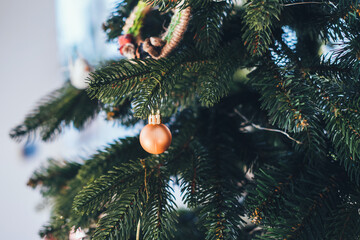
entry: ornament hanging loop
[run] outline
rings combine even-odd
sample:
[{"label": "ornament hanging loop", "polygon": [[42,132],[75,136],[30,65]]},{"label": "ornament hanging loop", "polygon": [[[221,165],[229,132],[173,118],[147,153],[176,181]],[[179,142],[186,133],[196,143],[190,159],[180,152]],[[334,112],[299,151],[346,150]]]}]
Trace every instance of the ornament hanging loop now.
[{"label": "ornament hanging loop", "polygon": [[161,117],[160,112],[161,111],[157,110],[155,115],[153,110],[152,109],[152,114],[149,115],[148,120],[148,124],[161,124]]}]

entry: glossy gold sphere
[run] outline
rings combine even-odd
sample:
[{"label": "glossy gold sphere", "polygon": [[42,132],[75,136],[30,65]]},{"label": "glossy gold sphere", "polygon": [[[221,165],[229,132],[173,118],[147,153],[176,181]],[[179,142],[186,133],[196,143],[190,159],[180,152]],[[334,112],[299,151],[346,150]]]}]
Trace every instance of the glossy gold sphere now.
[{"label": "glossy gold sphere", "polygon": [[160,154],[167,150],[171,143],[172,137],[171,133],[167,126],[164,126],[166,125],[159,123],[161,124],[147,124],[142,130],[140,134],[140,143],[144,150],[152,154]]}]

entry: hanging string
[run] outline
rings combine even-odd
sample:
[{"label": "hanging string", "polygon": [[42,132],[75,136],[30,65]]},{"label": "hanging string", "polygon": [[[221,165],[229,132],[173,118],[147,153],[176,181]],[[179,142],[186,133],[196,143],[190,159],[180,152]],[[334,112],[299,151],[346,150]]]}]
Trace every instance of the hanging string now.
[{"label": "hanging string", "polygon": [[146,195],[146,202],[148,201],[149,197],[149,195],[147,185],[147,170],[146,166],[145,161],[146,160],[142,159],[140,161],[142,165],[142,166],[144,169],[144,184]]},{"label": "hanging string", "polygon": [[[147,170],[146,166],[145,161],[144,159],[140,159],[140,161],[144,170],[144,186],[146,194],[146,202],[148,202],[149,196],[147,185]],[[140,217],[138,221],[136,233],[136,240],[140,240],[140,236],[141,222],[142,213],[140,210]]]}]

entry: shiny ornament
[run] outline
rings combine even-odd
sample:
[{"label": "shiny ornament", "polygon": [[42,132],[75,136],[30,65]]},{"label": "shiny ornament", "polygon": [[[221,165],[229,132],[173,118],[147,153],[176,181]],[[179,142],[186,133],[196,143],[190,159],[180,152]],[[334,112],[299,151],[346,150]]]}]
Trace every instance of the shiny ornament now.
[{"label": "shiny ornament", "polygon": [[142,130],[140,134],[140,143],[144,150],[152,154],[160,154],[167,150],[171,143],[172,137],[171,133],[167,126],[161,123],[161,119],[160,114],[151,114],[149,117],[149,122]]},{"label": "shiny ornament", "polygon": [[46,235],[41,239],[44,240],[58,240],[50,234],[48,234]]},{"label": "shiny ornament", "polygon": [[88,86],[87,77],[88,79],[90,72],[94,70],[93,69],[90,65],[84,58],[80,57],[79,57],[75,60],[74,64],[70,58],[69,66],[70,76],[70,81],[73,86],[78,89],[83,90],[81,89],[86,89]]}]

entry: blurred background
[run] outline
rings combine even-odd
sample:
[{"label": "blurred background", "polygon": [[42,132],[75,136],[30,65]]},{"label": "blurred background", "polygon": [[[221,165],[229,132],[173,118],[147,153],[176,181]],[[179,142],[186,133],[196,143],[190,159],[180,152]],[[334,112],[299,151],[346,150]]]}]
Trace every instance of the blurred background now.
[{"label": "blurred background", "polygon": [[117,138],[138,133],[139,129],[125,129],[102,120],[106,117],[100,115],[88,128],[80,132],[73,129],[65,129],[64,134],[51,143],[41,143],[39,139],[22,142],[16,142],[8,137],[11,129],[22,122],[27,114],[35,107],[37,102],[52,91],[61,87],[68,78],[68,68],[69,60],[81,56],[88,60],[90,64],[95,65],[108,58],[119,58],[117,43],[106,43],[106,38],[101,28],[102,24],[114,9],[115,0],[38,0],[30,1],[26,0],[10,1],[1,0],[0,5],[0,79],[1,83],[0,92],[0,102],[2,111],[0,123],[0,186],[1,191],[0,204],[0,239],[19,240],[27,240],[40,239],[38,231],[49,219],[49,209],[43,201],[39,193],[25,185],[33,172],[46,162],[47,158],[66,159],[76,160],[85,157]]}]

